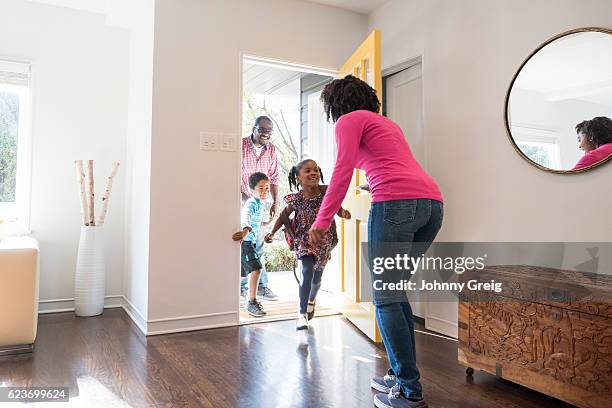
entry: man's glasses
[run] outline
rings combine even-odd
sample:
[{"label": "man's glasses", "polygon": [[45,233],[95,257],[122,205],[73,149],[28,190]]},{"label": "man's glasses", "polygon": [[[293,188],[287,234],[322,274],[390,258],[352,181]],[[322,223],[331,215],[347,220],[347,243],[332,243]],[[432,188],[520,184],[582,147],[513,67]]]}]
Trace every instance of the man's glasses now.
[{"label": "man's glasses", "polygon": [[257,127],[256,128],[258,132],[258,133],[263,134],[271,135],[273,133],[273,129]]}]

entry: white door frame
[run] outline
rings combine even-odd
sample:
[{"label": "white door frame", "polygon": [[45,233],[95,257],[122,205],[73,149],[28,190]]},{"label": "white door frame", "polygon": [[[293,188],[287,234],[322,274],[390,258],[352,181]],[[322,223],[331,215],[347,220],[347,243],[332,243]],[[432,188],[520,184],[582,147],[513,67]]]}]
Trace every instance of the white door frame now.
[{"label": "white door frame", "polygon": [[[236,164],[238,169],[242,169],[241,143],[242,136],[240,132],[242,128],[243,108],[243,78],[244,62],[248,62],[254,64],[299,72],[329,76],[336,78],[340,75],[336,69],[332,69],[317,67],[311,65],[272,58],[273,57],[258,56],[244,51],[239,52],[238,87],[238,117],[236,121],[238,128],[236,135]],[[264,322],[288,320],[286,317],[265,317],[252,321],[242,322],[240,319],[240,296],[236,295],[237,325],[241,325]],[[237,171],[236,187],[241,185],[241,171]],[[240,270],[236,271],[237,277],[235,285],[239,286],[241,277]],[[240,188],[237,188],[237,199],[241,201]],[[240,213],[238,213],[237,225],[240,225]],[[240,250],[237,254],[238,260],[240,266]],[[239,294],[239,287],[233,292]]]}]

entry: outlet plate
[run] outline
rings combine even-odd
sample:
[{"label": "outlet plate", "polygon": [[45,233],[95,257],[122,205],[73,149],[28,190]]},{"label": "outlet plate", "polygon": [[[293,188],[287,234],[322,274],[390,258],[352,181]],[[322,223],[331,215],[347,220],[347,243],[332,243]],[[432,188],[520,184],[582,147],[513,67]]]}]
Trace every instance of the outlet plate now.
[{"label": "outlet plate", "polygon": [[220,143],[219,150],[229,152],[236,151],[237,139],[236,135],[235,134],[227,133],[222,133],[219,135]]},{"label": "outlet plate", "polygon": [[219,141],[219,134],[212,132],[200,132],[200,150],[214,151],[218,151]]}]

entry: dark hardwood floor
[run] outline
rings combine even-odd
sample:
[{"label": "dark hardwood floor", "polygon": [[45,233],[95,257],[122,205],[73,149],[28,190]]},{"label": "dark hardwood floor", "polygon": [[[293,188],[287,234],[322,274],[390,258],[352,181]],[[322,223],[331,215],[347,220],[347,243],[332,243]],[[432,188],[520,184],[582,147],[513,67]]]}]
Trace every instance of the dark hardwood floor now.
[{"label": "dark hardwood floor", "polygon": [[[32,354],[0,357],[0,385],[13,386],[70,386],[71,405],[91,408],[110,407],[372,407],[372,391],[369,385],[372,374],[382,375],[388,369],[384,349],[371,343],[343,318],[338,316],[315,318],[310,332],[295,332],[294,321],[266,323],[237,327],[149,337],[143,337],[121,309],[113,309],[96,318],[77,318],[71,313],[40,316],[36,348]],[[475,373],[472,379],[466,377],[464,368],[456,363],[457,345],[455,341],[417,332],[416,337],[418,356],[425,396],[432,408],[570,407],[559,401],[484,373]],[[53,407],[68,406],[68,403],[53,403]]]}]

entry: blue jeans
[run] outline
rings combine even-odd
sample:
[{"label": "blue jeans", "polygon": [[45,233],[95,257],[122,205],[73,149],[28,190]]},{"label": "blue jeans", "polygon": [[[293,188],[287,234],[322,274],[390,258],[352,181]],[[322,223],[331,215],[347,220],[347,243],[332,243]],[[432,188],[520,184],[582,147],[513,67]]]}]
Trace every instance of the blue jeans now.
[{"label": "blue jeans", "polygon": [[[264,240],[265,234],[261,233],[257,236],[256,248],[255,252],[256,252],[261,262],[262,266],[258,287],[259,288],[263,288],[267,287],[268,281],[268,277],[265,265],[264,248]],[[248,288],[248,277],[242,277],[240,284],[241,288]]]},{"label": "blue jeans", "polygon": [[[393,257],[400,252],[416,258],[424,254],[433,241],[442,225],[443,213],[443,204],[435,200],[425,199],[411,199],[409,200],[397,200],[373,203],[370,211],[368,229],[370,268],[373,272],[373,260],[377,257]],[[421,398],[422,388],[419,381],[420,376],[416,363],[416,354],[412,311],[404,291],[375,291],[373,292],[377,323],[387,352],[390,365],[394,372],[405,396],[412,398]],[[372,281],[379,279],[390,282],[411,278],[410,270],[386,271],[379,275],[372,273]]]},{"label": "blue jeans", "polygon": [[307,314],[307,305],[309,300],[315,300],[317,294],[321,286],[321,281],[323,270],[314,270],[315,257],[307,255],[300,258],[302,268],[301,269],[301,276],[299,288],[299,314]]}]

